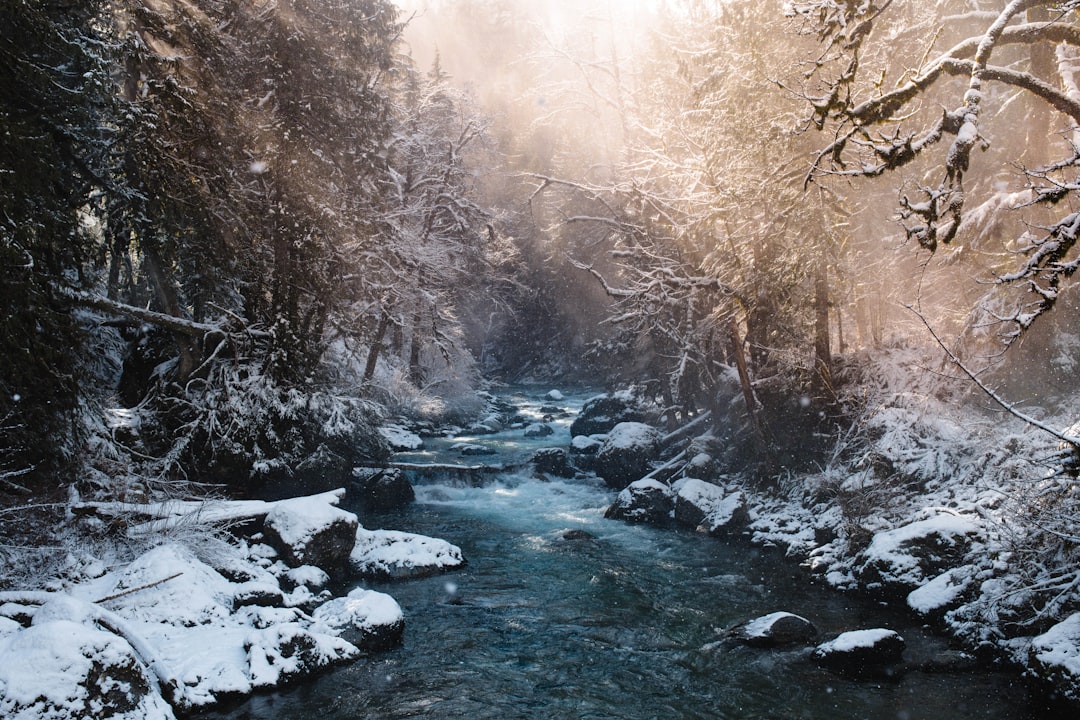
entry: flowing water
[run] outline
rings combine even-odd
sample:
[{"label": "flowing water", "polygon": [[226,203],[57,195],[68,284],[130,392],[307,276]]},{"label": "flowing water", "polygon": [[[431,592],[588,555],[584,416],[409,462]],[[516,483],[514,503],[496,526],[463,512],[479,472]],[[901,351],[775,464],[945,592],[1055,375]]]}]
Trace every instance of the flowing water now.
[{"label": "flowing water", "polygon": [[[843,630],[887,626],[908,638],[908,660],[926,659],[949,650],[908,615],[814,584],[808,574],[775,551],[754,548],[741,541],[727,543],[688,532],[652,529],[603,519],[603,511],[614,495],[599,483],[579,480],[544,481],[520,471],[503,473],[488,485],[419,484],[417,502],[404,510],[361,518],[365,524],[443,537],[461,546],[469,565],[457,572],[420,580],[368,585],[393,595],[405,610],[407,625],[403,647],[366,658],[285,692],[257,696],[221,716],[231,719],[523,718],[700,718],[1001,720],[1046,717],[1030,706],[1024,688],[1011,674],[982,671],[931,674],[912,669],[885,681],[849,680],[818,668],[809,660],[809,649],[759,650],[721,641],[721,632],[736,623],[781,609],[811,618],[824,639]],[[495,443],[501,450],[495,461],[508,462],[538,446],[567,446],[569,420],[561,420],[551,438],[523,441],[520,429],[470,441]],[[433,454],[410,456],[411,461],[448,461],[449,441]],[[519,397],[534,413],[540,402]],[[577,409],[580,398],[559,403]]]}]

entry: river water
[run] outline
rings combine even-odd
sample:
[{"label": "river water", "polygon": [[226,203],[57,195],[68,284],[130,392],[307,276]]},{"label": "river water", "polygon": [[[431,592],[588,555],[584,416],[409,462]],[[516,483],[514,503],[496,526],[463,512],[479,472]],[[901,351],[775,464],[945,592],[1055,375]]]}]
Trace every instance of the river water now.
[{"label": "river water", "polygon": [[[851,680],[818,668],[809,659],[809,649],[760,650],[720,641],[723,628],[776,610],[788,610],[812,619],[824,639],[848,629],[891,627],[908,639],[907,659],[914,663],[950,652],[945,640],[935,639],[909,615],[813,583],[809,575],[777,552],[736,541],[729,543],[687,532],[634,526],[602,518],[614,494],[595,481],[543,481],[526,472],[505,472],[480,488],[452,482],[419,484],[417,502],[404,510],[360,518],[366,526],[400,529],[444,538],[460,546],[469,563],[460,571],[432,578],[367,586],[392,594],[407,613],[405,641],[399,649],[376,654],[285,692],[256,696],[228,712],[211,715],[232,720],[447,718],[791,719],[1012,720],[1048,717],[1029,705],[1025,689],[1012,674],[983,671],[932,673],[910,670],[886,681]],[[569,419],[555,422],[556,434],[540,441],[523,441],[520,429],[473,441],[497,444],[504,462],[540,446],[567,446]],[[407,460],[448,460],[449,442]],[[515,400],[536,414],[541,401],[528,395]],[[577,410],[581,398],[568,398],[559,405]],[[564,539],[570,530],[584,530],[590,537]]]}]

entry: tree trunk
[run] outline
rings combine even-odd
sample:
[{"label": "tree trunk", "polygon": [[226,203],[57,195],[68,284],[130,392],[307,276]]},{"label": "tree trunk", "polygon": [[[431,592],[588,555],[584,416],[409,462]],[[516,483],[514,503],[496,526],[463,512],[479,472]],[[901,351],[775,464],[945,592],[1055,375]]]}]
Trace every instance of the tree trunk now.
[{"label": "tree trunk", "polygon": [[369,348],[362,380],[363,385],[369,383],[374,376],[384,337],[390,325],[390,314],[384,311],[381,316],[370,348]]},{"label": "tree trunk", "polygon": [[815,323],[814,344],[816,389],[827,397],[832,398],[834,394],[831,379],[831,345],[829,308],[830,304],[827,261],[823,257],[818,259],[815,270],[814,297]]},{"label": "tree trunk", "polygon": [[[159,304],[165,314],[182,319],[184,315],[180,306],[175,287],[166,272],[155,247],[151,243],[143,247],[143,263]],[[190,335],[175,331],[173,335],[177,345],[179,357],[177,372],[177,380],[181,382],[187,379],[199,364],[201,355],[198,341]]]}]

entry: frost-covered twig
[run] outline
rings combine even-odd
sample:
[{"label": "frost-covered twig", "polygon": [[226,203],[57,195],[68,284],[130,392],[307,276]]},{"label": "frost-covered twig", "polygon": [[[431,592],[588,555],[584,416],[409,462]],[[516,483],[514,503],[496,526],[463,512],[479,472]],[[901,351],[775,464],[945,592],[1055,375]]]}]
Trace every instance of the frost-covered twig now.
[{"label": "frost-covered twig", "polygon": [[142,585],[137,587],[126,589],[120,592],[99,599],[93,602],[100,604],[142,591],[156,587],[169,581],[181,576],[183,572],[178,572],[172,575],[154,582]]}]

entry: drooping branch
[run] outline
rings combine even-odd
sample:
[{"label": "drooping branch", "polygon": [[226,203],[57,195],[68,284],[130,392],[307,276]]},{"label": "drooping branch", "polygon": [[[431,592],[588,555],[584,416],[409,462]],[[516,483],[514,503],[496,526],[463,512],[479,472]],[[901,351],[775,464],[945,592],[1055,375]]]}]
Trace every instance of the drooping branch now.
[{"label": "drooping branch", "polygon": [[995,403],[1012,416],[1045,432],[1080,452],[1080,437],[1070,436],[1021,411],[1013,404],[1008,402],[979,378],[977,373],[968,368],[964,363],[946,344],[936,332],[923,314],[916,308],[909,305],[908,309],[915,314],[928,331],[938,346],[942,349],[950,363],[956,366],[969,380]]}]

